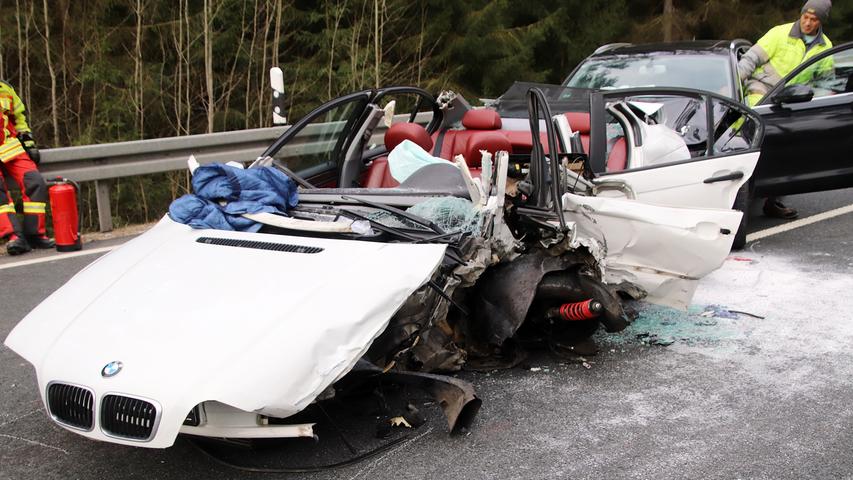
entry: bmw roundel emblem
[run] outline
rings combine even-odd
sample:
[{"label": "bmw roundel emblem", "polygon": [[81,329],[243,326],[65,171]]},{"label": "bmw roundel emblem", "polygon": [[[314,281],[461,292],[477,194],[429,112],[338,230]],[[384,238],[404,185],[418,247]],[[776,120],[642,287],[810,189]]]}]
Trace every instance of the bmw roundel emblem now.
[{"label": "bmw roundel emblem", "polygon": [[117,374],[122,370],[123,366],[122,362],[118,361],[112,361],[103,367],[101,373],[102,377],[108,378],[113,376]]}]

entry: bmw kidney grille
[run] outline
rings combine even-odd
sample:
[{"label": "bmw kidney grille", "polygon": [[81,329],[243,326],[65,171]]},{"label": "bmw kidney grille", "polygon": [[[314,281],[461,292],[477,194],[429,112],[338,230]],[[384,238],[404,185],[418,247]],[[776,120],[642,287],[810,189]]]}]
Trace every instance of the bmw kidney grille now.
[{"label": "bmw kidney grille", "polygon": [[47,401],[49,412],[56,421],[67,426],[87,431],[93,430],[94,422],[94,398],[91,391],[82,387],[61,383],[53,383],[48,386]]},{"label": "bmw kidney grille", "polygon": [[100,418],[101,428],[106,434],[116,437],[143,441],[148,440],[153,436],[157,418],[157,408],[151,403],[144,400],[118,395],[110,394],[103,397],[100,408]]}]

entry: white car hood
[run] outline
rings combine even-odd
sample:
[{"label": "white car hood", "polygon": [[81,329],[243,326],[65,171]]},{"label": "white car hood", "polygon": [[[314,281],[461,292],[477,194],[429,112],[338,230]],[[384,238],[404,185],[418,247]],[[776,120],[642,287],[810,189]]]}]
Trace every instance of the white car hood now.
[{"label": "white car hood", "polygon": [[[155,400],[163,410],[156,438],[141,446],[164,447],[172,444],[188,411],[202,401],[215,400],[243,410],[286,418],[306,407],[317,395],[351,369],[407,298],[430,278],[444,256],[444,245],[391,244],[193,229],[164,217],[154,228],[87,267],[25,317],[6,339],[7,346],[34,364],[43,396],[50,380],[82,385],[93,390],[96,400],[109,391]],[[237,239],[322,248],[320,253],[300,253],[197,243],[199,237]],[[112,378],[102,378],[101,369],[110,361],[122,361],[124,369]],[[103,437],[96,424],[94,431],[82,434],[95,438]]]}]

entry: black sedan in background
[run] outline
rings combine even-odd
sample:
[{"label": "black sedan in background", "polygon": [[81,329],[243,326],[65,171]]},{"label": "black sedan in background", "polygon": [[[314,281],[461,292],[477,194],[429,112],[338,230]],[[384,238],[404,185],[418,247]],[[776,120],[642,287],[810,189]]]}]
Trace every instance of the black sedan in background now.
[{"label": "black sedan in background", "polygon": [[[765,123],[765,135],[759,162],[748,188],[738,198],[734,207],[746,211],[750,198],[794,194],[853,187],[853,61],[853,43],[848,43],[833,48],[807,61],[790,74],[754,107]],[[742,85],[737,76],[736,64],[740,57],[751,45],[747,40],[701,41],[645,45],[615,44],[603,46],[576,67],[563,83],[567,86],[600,89],[616,89],[657,86],[680,87],[708,90],[743,102],[745,98]],[[741,247],[745,242],[745,217],[735,247]],[[690,130],[682,130],[682,135],[690,135]]]},{"label": "black sedan in background", "polygon": [[754,109],[765,120],[766,130],[761,157],[754,175],[753,192],[758,196],[793,194],[851,187],[853,183],[853,42],[834,48],[814,58],[797,68],[764,97]]}]

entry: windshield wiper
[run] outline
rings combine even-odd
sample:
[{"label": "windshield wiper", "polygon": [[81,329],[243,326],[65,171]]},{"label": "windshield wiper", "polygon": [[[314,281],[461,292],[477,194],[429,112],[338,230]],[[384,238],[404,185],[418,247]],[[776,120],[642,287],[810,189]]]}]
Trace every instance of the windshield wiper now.
[{"label": "windshield wiper", "polygon": [[[398,237],[402,239],[407,240],[413,243],[421,243],[424,239],[415,235],[411,234],[400,229],[388,226],[362,215],[349,210],[340,209],[342,215],[354,217],[359,220],[368,221],[372,227],[378,230]],[[446,244],[448,248],[445,249],[445,256],[452,261],[458,264],[462,264],[465,263],[460,256],[451,250],[452,249],[456,250],[456,246]]]}]

